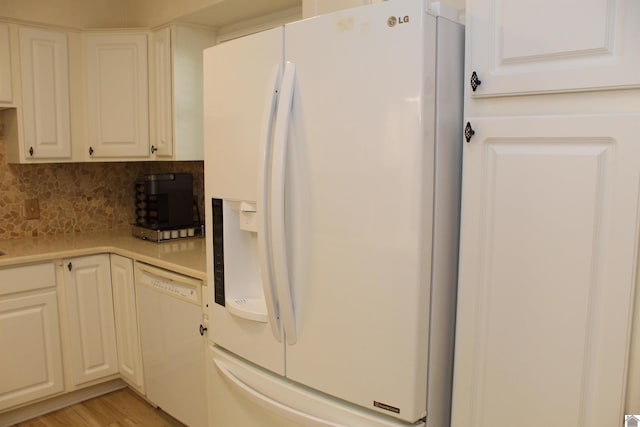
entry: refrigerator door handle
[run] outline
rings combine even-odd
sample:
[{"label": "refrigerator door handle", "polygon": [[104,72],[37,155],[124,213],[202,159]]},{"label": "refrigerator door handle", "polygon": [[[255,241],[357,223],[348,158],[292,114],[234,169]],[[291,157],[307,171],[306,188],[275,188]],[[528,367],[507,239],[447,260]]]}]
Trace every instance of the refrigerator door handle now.
[{"label": "refrigerator door handle", "polygon": [[258,164],[258,188],[256,204],[257,236],[257,242],[263,290],[269,321],[273,335],[278,342],[282,342],[282,333],[279,320],[278,308],[274,286],[272,262],[269,249],[270,242],[269,229],[268,225],[270,216],[267,210],[269,164],[272,147],[272,126],[275,118],[281,74],[281,68],[278,64],[274,69],[270,81],[269,89],[270,93],[266,100],[264,120],[262,126],[262,135],[260,143],[260,152],[262,156]]},{"label": "refrigerator door handle", "polygon": [[286,158],[289,127],[292,111],[296,70],[295,64],[291,62],[286,62],[278,105],[274,134],[271,179],[271,189],[268,221],[271,229],[272,256],[281,318],[286,338],[288,344],[295,344],[297,340],[297,335],[292,295],[288,272],[285,226],[285,202],[284,198],[286,175]]},{"label": "refrigerator door handle", "polygon": [[311,427],[344,427],[344,425],[335,423],[304,412],[287,405],[267,396],[246,384],[232,373],[223,363],[214,358],[214,362],[221,373],[228,380],[238,389],[255,403],[275,412],[304,426]]}]

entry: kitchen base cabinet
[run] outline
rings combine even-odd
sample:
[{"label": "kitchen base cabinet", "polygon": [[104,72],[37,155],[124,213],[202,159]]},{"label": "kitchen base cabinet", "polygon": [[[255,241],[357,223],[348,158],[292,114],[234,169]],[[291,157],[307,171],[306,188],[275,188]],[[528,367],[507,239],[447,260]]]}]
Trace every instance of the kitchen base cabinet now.
[{"label": "kitchen base cabinet", "polygon": [[591,427],[622,425],[632,302],[634,291],[640,185],[640,146],[637,142],[640,114],[583,115],[469,118],[475,133],[465,147],[464,158],[460,263],[452,426],[505,427],[516,423],[523,427],[576,425]]},{"label": "kitchen base cabinet", "polygon": [[65,307],[69,349],[69,366],[72,385],[76,386],[118,373],[118,362],[117,353],[109,254],[101,254],[63,260],[65,299]]},{"label": "kitchen base cabinet", "polygon": [[142,358],[140,344],[135,292],[133,260],[114,254],[110,254],[114,313],[115,319],[119,372],[122,378],[131,386],[144,393]]},{"label": "kitchen base cabinet", "polygon": [[4,269],[0,270],[0,411],[21,404],[53,395],[64,391],[62,356],[58,318],[55,272],[53,264],[37,265]]}]

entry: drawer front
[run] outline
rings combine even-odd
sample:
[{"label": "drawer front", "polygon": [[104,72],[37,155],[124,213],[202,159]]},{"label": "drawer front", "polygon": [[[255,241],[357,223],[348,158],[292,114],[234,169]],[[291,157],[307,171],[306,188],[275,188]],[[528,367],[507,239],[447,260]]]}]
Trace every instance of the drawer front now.
[{"label": "drawer front", "polygon": [[0,269],[0,295],[4,295],[19,292],[23,292],[32,290],[52,287],[56,287],[56,279],[54,263],[44,263],[40,264],[30,265]]}]

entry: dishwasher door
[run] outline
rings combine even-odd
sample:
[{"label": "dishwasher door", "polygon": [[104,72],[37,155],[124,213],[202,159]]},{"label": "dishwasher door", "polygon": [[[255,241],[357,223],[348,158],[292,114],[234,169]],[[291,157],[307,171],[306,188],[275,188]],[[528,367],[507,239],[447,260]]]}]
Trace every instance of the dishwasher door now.
[{"label": "dishwasher door", "polygon": [[202,284],[200,280],[181,275],[141,263],[136,263],[136,289],[145,384],[148,399],[173,417],[191,427],[207,426],[205,362],[205,339],[200,333],[200,326],[203,321],[202,294]]}]

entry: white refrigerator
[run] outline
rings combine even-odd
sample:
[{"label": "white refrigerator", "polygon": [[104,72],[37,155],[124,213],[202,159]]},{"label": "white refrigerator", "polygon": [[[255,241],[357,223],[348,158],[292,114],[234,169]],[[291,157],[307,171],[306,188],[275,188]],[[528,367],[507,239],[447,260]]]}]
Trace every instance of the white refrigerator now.
[{"label": "white refrigerator", "polygon": [[462,129],[463,27],[428,10],[423,0],[395,0],[318,16],[217,45],[204,51],[205,176],[208,277],[208,348],[207,352],[209,423],[214,426],[449,426],[457,262]]}]

